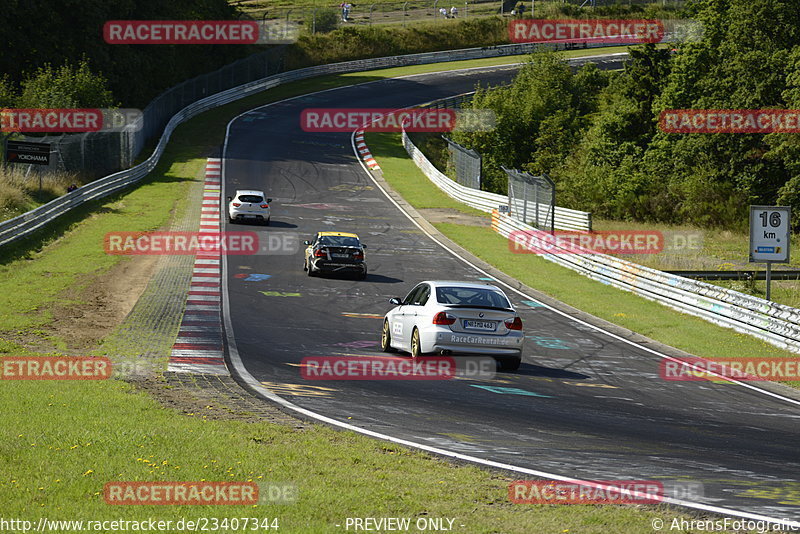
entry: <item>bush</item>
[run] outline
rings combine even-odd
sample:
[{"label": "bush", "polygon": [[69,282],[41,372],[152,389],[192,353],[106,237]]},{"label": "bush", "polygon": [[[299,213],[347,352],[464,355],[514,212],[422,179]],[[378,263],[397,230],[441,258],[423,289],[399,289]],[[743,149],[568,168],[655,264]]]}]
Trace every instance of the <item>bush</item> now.
[{"label": "bush", "polygon": [[333,9],[318,9],[315,13],[313,9],[306,14],[305,25],[309,33],[327,33],[333,31],[338,27],[341,17],[341,12]]},{"label": "bush", "polygon": [[54,69],[49,63],[37,70],[34,76],[25,80],[22,84],[22,91],[17,104],[19,108],[101,108],[114,106],[112,93],[108,88],[108,82],[103,76],[92,73],[85,59],[77,66],[65,65]]}]

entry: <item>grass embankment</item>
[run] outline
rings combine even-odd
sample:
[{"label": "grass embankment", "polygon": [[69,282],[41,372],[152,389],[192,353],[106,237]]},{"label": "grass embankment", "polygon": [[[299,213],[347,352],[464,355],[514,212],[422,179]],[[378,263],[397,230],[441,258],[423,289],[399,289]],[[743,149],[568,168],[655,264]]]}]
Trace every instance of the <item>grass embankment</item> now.
[{"label": "grass embankment", "polygon": [[[796,356],[749,336],[716,326],[701,319],[680,313],[632,294],[594,281],[575,272],[531,254],[516,254],[509,251],[508,240],[488,228],[444,223],[435,225],[442,233],[477,256],[518,280],[563,302],[596,316],[697,356],[711,358],[769,356]],[[401,144],[399,133],[368,133],[366,140],[371,152],[382,168],[387,181],[416,208],[439,207],[454,208],[472,214],[476,211],[446,196],[427,179],[408,156]],[[482,218],[489,215],[481,213]]]},{"label": "grass embankment", "polygon": [[[460,19],[500,15],[501,3],[496,0],[475,0],[468,2],[440,2],[436,9],[443,7],[449,11],[453,5],[459,10],[456,19],[443,19],[433,8],[433,2],[426,0],[412,0],[405,2],[394,0],[384,0],[372,2],[352,4],[347,23],[341,25],[394,24],[416,25],[434,20],[440,25],[456,22]],[[662,0],[642,0],[634,3],[603,5],[592,8],[565,3],[561,0],[535,0],[535,18],[584,18],[601,17],[662,18],[677,11],[676,5],[665,6]],[[308,26],[310,18],[309,14],[313,9],[333,11],[340,15],[339,2],[320,3],[315,0],[228,0],[246,14],[256,20],[287,20],[301,21]],[[511,12],[520,1],[516,0],[505,0],[502,4],[505,16],[512,18]],[[531,16],[530,4],[526,4],[525,16]]]},{"label": "grass embankment", "polygon": [[66,173],[40,174],[36,172],[28,172],[27,166],[0,165],[0,221],[15,217],[33,209],[66,193],[67,187],[73,183],[78,183],[78,177]]},{"label": "grass embankment", "polygon": [[[507,480],[472,467],[458,467],[423,454],[319,425],[302,431],[274,424],[211,420],[211,407],[192,417],[181,416],[120,381],[97,382],[1,381],[0,405],[5,407],[0,437],[0,493],[3,497],[2,515],[36,521],[38,517],[93,520],[140,519],[177,520],[181,518],[279,517],[281,532],[337,532],[347,517],[445,517],[455,519],[454,532],[650,533],[652,518],[671,519],[675,513],[660,510],[619,507],[511,505],[507,499]],[[433,65],[323,78],[291,84],[205,114],[177,129],[160,164],[145,183],[133,190],[76,213],[47,229],[30,247],[5,250],[0,279],[0,330],[46,331],[50,318],[46,308],[65,301],[64,291],[79,279],[86,283],[123,259],[102,253],[102,236],[109,230],[145,230],[158,228],[185,209],[187,188],[200,177],[205,156],[221,143],[225,124],[232,116],[260,104],[310,91],[389,76],[435,70]],[[164,506],[149,507],[105,505],[102,493],[106,481],[154,480],[290,482],[298,485],[300,500],[294,505],[189,507]],[[4,355],[26,354],[26,349],[7,339],[0,346]]]}]

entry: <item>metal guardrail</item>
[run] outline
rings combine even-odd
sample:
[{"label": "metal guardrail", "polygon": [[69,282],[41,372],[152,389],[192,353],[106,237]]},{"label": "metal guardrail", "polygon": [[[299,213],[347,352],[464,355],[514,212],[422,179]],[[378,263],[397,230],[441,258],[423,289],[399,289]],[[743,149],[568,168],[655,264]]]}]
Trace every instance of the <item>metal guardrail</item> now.
[{"label": "metal guardrail", "polygon": [[[766,280],[766,271],[743,270],[725,271],[703,271],[681,270],[671,270],[663,272],[679,276],[696,279],[721,280]],[[782,269],[784,270],[773,270],[771,273],[771,279],[776,280],[800,280],[800,270]]]},{"label": "metal guardrail", "polygon": [[[556,252],[540,254],[543,258],[578,272],[590,278],[636,294],[685,313],[703,318],[713,323],[751,335],[791,352],[800,353],[800,310],[704,282],[662,272],[610,256],[589,251],[576,253],[576,247],[564,248],[555,243],[552,249]],[[518,245],[529,249],[530,240],[527,236],[535,237],[550,244],[549,235],[495,210],[492,215],[492,228],[502,236],[509,237],[512,232],[525,232],[526,238]]]},{"label": "metal guardrail", "polygon": [[[324,75],[372,70],[381,68],[527,54],[539,49],[546,48],[558,50],[581,47],[566,45],[545,45],[533,43],[517,44],[434,52],[358,60],[298,69],[270,76],[232,88],[198,100],[182,109],[169,120],[152,155],[137,166],[98,179],[76,190],[15,218],[0,223],[0,247],[29,235],[80,205],[90,201],[101,199],[124,189],[144,178],[157,164],[172,133],[179,124],[209,110],[288,82]],[[591,44],[584,48],[603,48],[602,43]]]},{"label": "metal guardrail", "polygon": [[[500,205],[508,205],[508,196],[470,188],[457,183],[439,171],[411,141],[404,130],[401,135],[403,145],[411,158],[427,177],[443,191],[451,197],[481,211],[491,213]],[[554,225],[556,229],[583,231],[591,231],[591,217],[589,213],[560,207],[556,207]],[[544,205],[540,209],[548,210]]]}]

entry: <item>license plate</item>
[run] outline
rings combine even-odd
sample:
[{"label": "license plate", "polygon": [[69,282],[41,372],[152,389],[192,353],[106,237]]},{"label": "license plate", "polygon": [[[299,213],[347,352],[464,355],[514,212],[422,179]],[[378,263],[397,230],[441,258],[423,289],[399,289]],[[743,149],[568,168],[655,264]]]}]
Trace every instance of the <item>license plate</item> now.
[{"label": "license plate", "polygon": [[479,330],[494,331],[496,328],[496,323],[492,321],[468,320],[464,320],[463,323],[464,328]]},{"label": "license plate", "polygon": [[332,253],[331,256],[333,258],[349,258],[349,256],[348,254],[338,253]]}]

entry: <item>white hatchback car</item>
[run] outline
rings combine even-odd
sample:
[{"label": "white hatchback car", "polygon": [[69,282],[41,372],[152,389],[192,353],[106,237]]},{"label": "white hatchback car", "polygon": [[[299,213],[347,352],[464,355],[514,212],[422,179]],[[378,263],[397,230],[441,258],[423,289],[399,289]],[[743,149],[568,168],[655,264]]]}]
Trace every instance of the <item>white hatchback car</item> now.
[{"label": "white hatchback car", "polygon": [[244,220],[248,220],[262,223],[268,225],[270,222],[270,208],[271,198],[266,198],[263,192],[258,190],[237,190],[235,196],[227,198],[229,202],[228,207],[228,216],[231,223]]},{"label": "white hatchback car", "polygon": [[507,296],[497,287],[489,284],[448,281],[424,281],[415,286],[404,299],[393,298],[389,301],[396,306],[385,315],[381,339],[381,349],[386,352],[396,349],[410,352],[413,357],[435,352],[446,354],[455,353],[488,355],[494,357],[500,364],[501,369],[512,371],[520,367],[524,336],[521,319],[513,308]]}]

